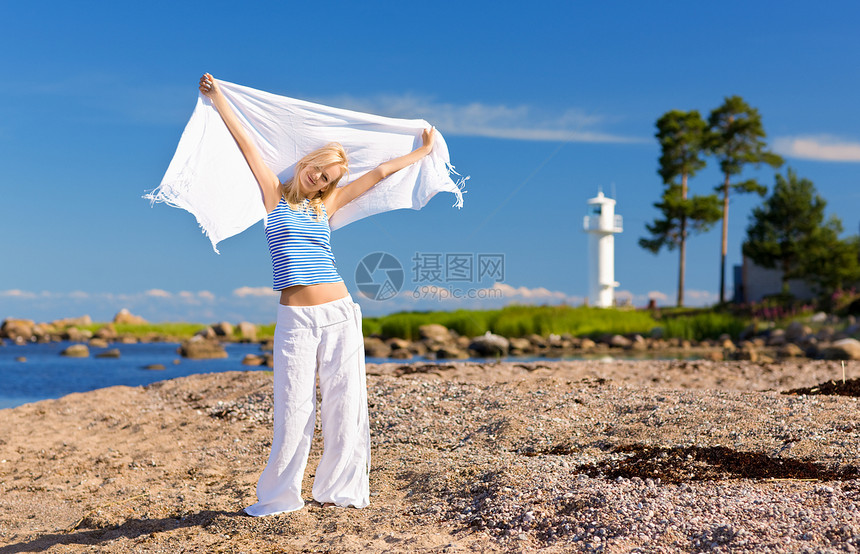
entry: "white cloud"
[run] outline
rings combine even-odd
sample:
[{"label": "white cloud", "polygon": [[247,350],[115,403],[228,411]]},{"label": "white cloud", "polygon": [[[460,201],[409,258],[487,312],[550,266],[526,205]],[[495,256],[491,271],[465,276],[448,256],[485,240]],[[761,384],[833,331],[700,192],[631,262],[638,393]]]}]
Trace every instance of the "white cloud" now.
[{"label": "white cloud", "polygon": [[216,298],[214,294],[209,291],[198,291],[197,296],[201,299],[209,301],[214,301],[215,299]]},{"label": "white cloud", "polygon": [[852,141],[828,135],[781,137],[774,140],[774,150],[781,155],[788,157],[824,161],[849,162],[860,162],[860,142]]},{"label": "white cloud", "polygon": [[529,288],[522,286],[516,287],[503,283],[496,282],[491,289],[500,291],[506,299],[520,300],[532,302],[560,302],[577,303],[582,301],[582,297],[573,297],[559,291],[552,291],[543,287]]},{"label": "white cloud", "polygon": [[249,287],[246,286],[235,289],[232,294],[242,298],[251,297],[273,297],[278,295],[279,293],[268,287]]},{"label": "white cloud", "polygon": [[475,102],[467,104],[440,103],[428,98],[411,95],[385,95],[372,98],[360,98],[345,96],[323,99],[324,103],[395,117],[408,118],[425,118],[447,135],[479,136],[493,138],[538,141],[586,142],[593,143],[625,143],[648,142],[651,138],[629,137],[604,132],[598,129],[599,124],[606,124],[609,118],[571,108],[558,113],[528,105],[509,106],[500,104],[492,105]]},{"label": "white cloud", "polygon": [[35,293],[18,289],[12,289],[10,290],[0,291],[0,297],[12,298],[21,299],[33,299],[39,296]]},{"label": "white cloud", "polygon": [[651,291],[647,293],[647,297],[656,301],[660,301],[665,302],[670,298],[667,294],[660,291]]},{"label": "white cloud", "polygon": [[160,289],[149,289],[144,294],[149,297],[162,298],[171,298],[172,294],[164,290]]}]

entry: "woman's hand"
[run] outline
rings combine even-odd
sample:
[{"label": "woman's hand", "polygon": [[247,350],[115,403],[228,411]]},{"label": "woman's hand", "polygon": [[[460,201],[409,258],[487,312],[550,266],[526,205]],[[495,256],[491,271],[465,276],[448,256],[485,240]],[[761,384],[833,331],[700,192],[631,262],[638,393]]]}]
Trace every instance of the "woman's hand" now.
[{"label": "woman's hand", "polygon": [[211,98],[216,95],[220,93],[220,89],[217,83],[210,73],[205,73],[200,79],[199,85],[199,89],[201,93]]},{"label": "woman's hand", "polygon": [[422,133],[422,140],[423,144],[421,148],[425,150],[424,155],[429,154],[432,150],[435,138],[435,127],[428,128],[430,129],[425,129]]}]

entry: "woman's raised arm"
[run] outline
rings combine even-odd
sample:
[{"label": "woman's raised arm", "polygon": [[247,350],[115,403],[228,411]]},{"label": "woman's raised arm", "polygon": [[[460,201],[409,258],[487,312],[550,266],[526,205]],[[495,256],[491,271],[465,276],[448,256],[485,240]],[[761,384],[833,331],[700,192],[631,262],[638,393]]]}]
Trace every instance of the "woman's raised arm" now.
[{"label": "woman's raised arm", "polygon": [[326,210],[329,218],[339,209],[368,190],[388,176],[418,161],[429,154],[432,150],[435,137],[435,128],[431,128],[422,131],[422,145],[408,154],[385,162],[345,186],[337,188],[326,201]]},{"label": "woman's raised arm", "polygon": [[276,174],[265,164],[260,153],[241,124],[239,120],[221,91],[217,82],[210,74],[206,73],[200,78],[199,90],[210,99],[220,115],[240,149],[246,160],[261,189],[264,203],[267,213],[272,211],[280,200],[280,183]]}]

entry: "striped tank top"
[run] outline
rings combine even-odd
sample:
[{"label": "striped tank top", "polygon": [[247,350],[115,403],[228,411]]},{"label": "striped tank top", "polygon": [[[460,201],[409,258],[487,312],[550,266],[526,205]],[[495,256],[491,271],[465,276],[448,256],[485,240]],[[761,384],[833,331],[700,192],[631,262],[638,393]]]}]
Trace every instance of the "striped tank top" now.
[{"label": "striped tank top", "polygon": [[330,244],[330,228],[324,205],[323,216],[318,222],[314,212],[308,208],[309,200],[305,200],[299,210],[292,210],[283,196],[274,210],[267,216],[265,229],[273,265],[274,282],[273,287],[277,291],[295,285],[305,285],[340,282],[342,279],[337,272],[334,258]]}]

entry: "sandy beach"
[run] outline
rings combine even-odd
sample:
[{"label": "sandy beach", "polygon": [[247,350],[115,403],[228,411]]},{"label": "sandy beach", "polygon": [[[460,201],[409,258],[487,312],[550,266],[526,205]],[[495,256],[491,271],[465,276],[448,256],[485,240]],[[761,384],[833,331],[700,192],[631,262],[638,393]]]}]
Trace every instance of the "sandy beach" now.
[{"label": "sandy beach", "polygon": [[[368,383],[372,437],[371,506],[362,510],[321,507],[310,500],[310,482],[323,445],[317,433],[305,481],[306,508],[293,513],[263,518],[245,517],[240,510],[255,501],[254,486],[268,454],[271,430],[271,375],[260,371],[198,375],[136,388],[114,387],[0,411],[0,552],[481,552],[855,552],[860,546],[860,401],[857,397],[783,392],[842,379],[842,363],[810,360],[774,363],[699,361],[608,361],[405,364],[368,365]],[[860,362],[847,362],[847,378],[860,377]]]}]

